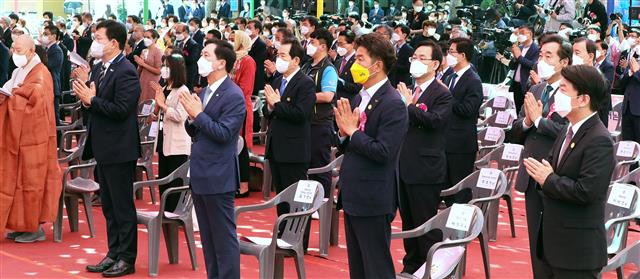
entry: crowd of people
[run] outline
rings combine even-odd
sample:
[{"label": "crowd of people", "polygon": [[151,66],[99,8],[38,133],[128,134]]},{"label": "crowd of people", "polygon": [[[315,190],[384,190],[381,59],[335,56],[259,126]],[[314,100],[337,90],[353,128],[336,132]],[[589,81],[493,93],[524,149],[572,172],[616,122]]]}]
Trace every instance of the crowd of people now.
[{"label": "crowd of people", "polygon": [[[160,123],[157,142],[159,179],[166,176],[190,160],[190,183],[209,278],[240,278],[240,255],[234,213],[234,199],[249,196],[250,158],[260,140],[253,133],[266,129],[265,159],[269,160],[273,188],[278,193],[300,180],[316,180],[323,186],[325,198],[331,195],[332,173],[307,175],[307,170],[330,164],[333,147],[345,156],[340,171],[338,207],[343,210],[350,278],[396,278],[390,247],[391,223],[399,209],[403,230],[412,230],[436,215],[442,202],[448,205],[470,201],[470,191],[443,198],[440,191],[455,185],[473,172],[478,149],[477,126],[483,95],[487,48],[498,43],[478,44],[476,31],[490,26],[511,31],[507,51],[493,50],[490,63],[504,68],[516,108],[514,125],[506,141],[525,145],[515,188],[525,194],[532,269],[535,278],[597,278],[607,261],[603,210],[614,162],[613,142],[607,128],[614,94],[623,95],[621,115],[623,140],[640,141],[640,30],[625,25],[615,13],[609,18],[600,1],[590,0],[582,12],[573,0],[551,0],[539,6],[535,0],[518,1],[511,16],[489,8],[482,23],[452,11],[448,4],[413,0],[411,4],[375,1],[363,8],[350,0],[338,15],[316,17],[273,8],[263,1],[251,19],[248,6],[234,19],[227,0],[205,17],[204,0],[175,8],[165,0],[156,20],[130,15],[119,21],[114,14],[95,19],[91,12],[56,21],[52,12],[45,12],[39,30],[29,30],[16,13],[0,19],[0,126],[4,132],[0,138],[0,172],[5,180],[0,189],[0,231],[11,230],[6,237],[25,244],[46,239],[42,224],[56,219],[62,174],[55,155],[60,135],[55,129],[69,116],[61,113],[60,104],[79,99],[87,135],[82,160],[96,160],[95,180],[100,184],[99,199],[106,220],[109,252],[99,263],[86,268],[112,278],[135,272],[137,237],[133,184],[136,179],[136,163],[141,154],[137,105],[151,99],[156,103],[151,119]],[[412,276],[424,262],[430,247],[443,237],[431,234],[404,241],[403,276]],[[566,218],[595,225],[576,230],[561,225]],[[168,197],[165,209],[173,212],[179,201],[177,196]],[[252,96],[261,96],[264,106],[256,111]],[[174,182],[160,186],[161,192],[181,184]],[[278,206],[278,216],[289,212],[288,206]],[[307,225],[303,249],[308,247],[309,229]],[[244,148],[237,150],[239,135]]]}]

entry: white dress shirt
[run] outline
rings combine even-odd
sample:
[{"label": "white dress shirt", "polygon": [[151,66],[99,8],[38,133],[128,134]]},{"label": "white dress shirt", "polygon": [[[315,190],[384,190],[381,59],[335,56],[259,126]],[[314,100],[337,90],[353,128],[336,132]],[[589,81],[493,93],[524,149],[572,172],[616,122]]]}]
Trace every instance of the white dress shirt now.
[{"label": "white dress shirt", "polygon": [[222,83],[228,76],[226,74],[225,76],[214,82],[208,86],[210,93],[208,96],[202,96],[206,98],[205,99],[203,103],[203,110],[205,106],[206,107],[211,98]]},{"label": "white dress shirt", "polygon": [[[549,94],[549,100],[551,100],[557,91],[559,87],[560,83],[560,80],[559,80],[549,85],[553,88]],[[539,126],[539,124],[542,118],[542,116],[538,116],[534,121],[534,124],[537,129]],[[528,126],[523,120],[523,128],[525,131],[532,127],[530,126]],[[543,91],[546,90],[546,85]]]},{"label": "white dress shirt", "polygon": [[364,112],[367,106],[374,95],[378,92],[382,85],[384,85],[388,80],[388,78],[384,78],[384,79],[366,89],[362,89],[359,94],[360,95],[362,99],[358,107],[360,112]]}]

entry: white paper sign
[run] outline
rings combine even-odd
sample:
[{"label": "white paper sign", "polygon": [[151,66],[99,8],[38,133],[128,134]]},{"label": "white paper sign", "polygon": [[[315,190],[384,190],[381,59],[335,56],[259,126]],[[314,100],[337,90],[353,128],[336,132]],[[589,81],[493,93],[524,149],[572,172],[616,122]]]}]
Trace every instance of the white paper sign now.
[{"label": "white paper sign", "polygon": [[618,112],[614,111],[610,111],[609,113],[608,124],[608,131],[610,132],[614,132],[618,126],[618,123],[620,120]]},{"label": "white paper sign", "polygon": [[144,104],[141,112],[142,115],[146,115],[150,114],[151,110],[151,105],[149,104]]},{"label": "white paper sign", "polygon": [[474,207],[470,205],[462,204],[452,204],[449,215],[445,227],[466,232],[469,230],[473,215],[474,211]]},{"label": "white paper sign", "polygon": [[504,96],[496,96],[493,100],[493,107],[496,108],[505,108],[506,106],[507,98]]},{"label": "white paper sign", "polygon": [[510,115],[508,112],[504,111],[498,111],[495,119],[495,123],[498,124],[507,125],[510,117]]},{"label": "white paper sign", "polygon": [[622,141],[618,143],[618,148],[615,156],[628,158],[633,157],[635,146],[634,142],[628,141]]},{"label": "white paper sign", "polygon": [[494,190],[497,184],[498,179],[501,171],[496,169],[488,168],[482,168],[480,171],[477,182],[476,186],[480,188],[491,189],[489,190]]},{"label": "white paper sign", "polygon": [[153,137],[153,138],[157,137],[159,128],[158,124],[159,123],[154,121],[154,122],[151,123],[151,126],[149,132],[149,137]]},{"label": "white paper sign", "polygon": [[313,202],[314,197],[317,185],[314,181],[304,180],[299,180],[294,198],[295,203],[296,202],[306,203],[308,204]]},{"label": "white paper sign", "polygon": [[514,161],[519,161],[522,150],[522,146],[510,144],[506,144],[505,143],[501,159],[505,160]]},{"label": "white paper sign", "polygon": [[[452,272],[464,254],[465,248],[460,246],[455,246],[451,247],[443,248],[437,250],[434,254],[432,260],[432,264],[430,270],[431,276],[427,278],[444,278]],[[417,278],[423,278],[426,268],[426,264],[423,264],[413,275]]]},{"label": "white paper sign", "polygon": [[615,183],[612,187],[607,203],[610,204],[627,209],[630,208],[633,197],[634,197],[635,187],[633,186],[623,184],[619,184]]},{"label": "white paper sign", "polygon": [[501,136],[501,133],[502,129],[495,127],[487,127],[485,134],[484,140],[493,142],[497,142]]}]

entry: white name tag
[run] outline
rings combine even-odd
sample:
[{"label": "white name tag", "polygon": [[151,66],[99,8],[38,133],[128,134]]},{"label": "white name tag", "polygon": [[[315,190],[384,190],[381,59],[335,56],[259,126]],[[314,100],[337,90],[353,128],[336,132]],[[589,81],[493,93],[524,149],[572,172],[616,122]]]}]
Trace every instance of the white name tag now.
[{"label": "white name tag", "polygon": [[309,204],[313,202],[314,197],[317,185],[314,181],[304,180],[300,180],[297,185],[297,188],[295,193],[294,200],[296,202],[306,203]]},{"label": "white name tag", "polygon": [[158,122],[155,122],[155,121],[151,123],[151,126],[149,132],[149,137],[157,137],[159,129],[159,127]]},{"label": "white name tag", "polygon": [[508,112],[504,111],[498,111],[495,119],[495,123],[505,125],[507,125],[510,117],[510,115]]},{"label": "white name tag", "polygon": [[507,98],[504,96],[496,96],[493,100],[493,107],[496,108],[505,108],[506,106]]},{"label": "white name tag", "polygon": [[151,105],[149,104],[144,104],[141,112],[142,115],[146,115],[150,114],[151,110]]},{"label": "white name tag", "polygon": [[469,230],[473,215],[474,211],[474,207],[470,205],[462,204],[452,204],[449,215],[445,226],[449,228],[466,232]]},{"label": "white name tag", "polygon": [[620,157],[624,157],[628,158],[633,157],[635,146],[634,142],[630,141],[620,141],[618,145],[618,150],[617,148],[616,156]]},{"label": "white name tag", "polygon": [[510,144],[506,144],[505,143],[501,159],[505,160],[514,161],[519,161],[520,159],[521,154],[522,150],[522,146]]},{"label": "white name tag", "polygon": [[496,169],[488,168],[482,168],[480,171],[477,182],[476,186],[480,188],[491,189],[489,190],[494,190],[497,184],[498,179],[501,171]]},{"label": "white name tag", "polygon": [[501,133],[502,129],[495,127],[488,127],[486,130],[484,140],[488,141],[497,142],[501,136]]},{"label": "white name tag", "polygon": [[635,187],[633,186],[622,184],[617,184],[617,183],[613,185],[608,198],[607,203],[613,205],[624,208],[629,209],[633,198],[634,197]]}]

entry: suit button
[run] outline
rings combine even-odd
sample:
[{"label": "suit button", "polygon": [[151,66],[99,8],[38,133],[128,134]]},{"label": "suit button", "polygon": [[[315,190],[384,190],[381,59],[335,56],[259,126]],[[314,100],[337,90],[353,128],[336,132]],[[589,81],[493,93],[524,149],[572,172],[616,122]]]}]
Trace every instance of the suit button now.
[{"label": "suit button", "polygon": [[537,138],[537,136],[533,136],[533,139],[536,140]]}]

